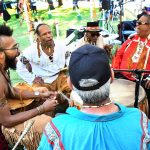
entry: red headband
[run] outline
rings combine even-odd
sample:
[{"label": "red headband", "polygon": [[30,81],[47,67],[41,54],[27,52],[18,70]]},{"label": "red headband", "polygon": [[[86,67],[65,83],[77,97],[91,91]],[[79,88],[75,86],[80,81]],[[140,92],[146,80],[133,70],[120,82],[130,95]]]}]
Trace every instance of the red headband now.
[{"label": "red headband", "polygon": [[100,30],[99,26],[94,26],[96,27],[87,27],[86,30],[89,31],[96,31],[94,30],[98,31],[97,30],[99,31]]}]

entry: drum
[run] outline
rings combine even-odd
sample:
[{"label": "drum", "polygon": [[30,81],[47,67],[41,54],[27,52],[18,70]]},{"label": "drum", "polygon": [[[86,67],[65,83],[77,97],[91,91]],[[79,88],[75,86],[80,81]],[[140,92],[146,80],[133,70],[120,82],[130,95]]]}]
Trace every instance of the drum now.
[{"label": "drum", "polygon": [[6,127],[2,126],[2,131],[8,143],[12,146],[14,146],[18,140],[21,135],[21,134],[24,130],[24,129],[28,123],[32,120],[34,120],[34,123],[31,128],[24,137],[21,141],[20,144],[21,145],[25,147],[25,149],[30,150],[37,150],[37,148],[39,144],[41,137],[43,131],[45,126],[51,119],[52,118],[48,116],[43,114],[44,115],[37,116],[27,121],[12,128],[4,128]]},{"label": "drum", "polygon": [[[66,76],[68,68],[67,67],[62,69],[61,69],[60,73],[57,79],[58,80],[56,80],[50,84],[46,83],[42,84],[34,84],[31,86],[26,83],[20,83],[15,86],[17,88],[21,91],[20,94],[24,91],[34,91],[39,89],[37,88],[46,88],[51,91],[56,91],[60,90],[61,91],[68,96],[70,95],[71,89],[68,87],[67,82],[67,76]],[[8,104],[11,110],[11,113],[14,114],[20,112],[29,110],[36,107],[40,105],[45,101],[39,101],[37,97],[37,99],[29,99],[25,100],[20,96],[20,99],[10,99],[8,100]],[[51,117],[55,117],[56,113],[65,113],[67,108],[69,107],[69,105],[68,101],[62,98],[60,97],[62,96],[58,96],[57,99],[59,103],[56,107],[56,109],[55,110],[48,113]]]},{"label": "drum", "polygon": [[20,92],[20,99],[8,99],[8,104],[10,108],[12,114],[13,114],[24,111],[29,110],[36,107],[37,105],[34,104],[37,103],[34,99],[22,99],[22,95],[21,97],[23,91],[28,91],[32,92],[34,91],[33,87],[32,87],[26,83],[19,83],[14,86],[17,90],[18,88]]},{"label": "drum", "polygon": [[[34,99],[22,99],[21,95],[20,98],[21,99],[8,99],[8,101],[7,101],[10,108],[11,114],[15,114],[20,112],[27,111],[31,109],[35,108],[44,103],[45,100],[44,99],[39,101],[39,99],[38,98]],[[48,88],[49,84],[41,84],[33,85],[31,86],[26,83],[17,83],[19,84],[15,85],[15,88],[18,88],[20,92],[20,96],[23,91],[28,91],[33,92],[34,90],[37,91],[41,89],[42,88],[47,88],[48,91]],[[55,110],[48,113],[47,114],[52,117],[55,117],[55,115],[58,111],[60,113],[65,112],[66,108],[68,108],[68,103],[67,101],[63,102],[65,101],[59,101],[59,106],[58,104]]]},{"label": "drum", "polygon": [[[48,90],[53,91],[60,91],[64,93],[65,95],[69,97],[71,90],[68,86],[67,81],[67,77],[66,73],[68,69],[66,68],[65,68],[61,69],[61,70],[58,77],[57,78],[57,79],[50,84],[46,83],[42,84],[33,84],[32,86],[33,88],[42,87],[46,87]],[[67,108],[69,107],[69,104],[67,100],[62,97],[60,96],[62,95],[58,95],[57,98],[59,104],[57,105],[55,110],[50,112],[49,115],[52,117],[56,117],[54,116],[58,113],[65,113]]]},{"label": "drum", "polygon": [[[111,82],[110,91],[110,98],[112,102],[120,103],[121,104],[129,107],[133,107],[134,106],[135,98],[135,84],[137,83],[128,80],[122,79],[115,79],[112,84]],[[139,106],[138,107],[148,115],[149,108],[148,105],[148,100],[147,102],[145,91],[143,87],[141,86],[140,85],[139,94],[139,104],[138,102]]]}]

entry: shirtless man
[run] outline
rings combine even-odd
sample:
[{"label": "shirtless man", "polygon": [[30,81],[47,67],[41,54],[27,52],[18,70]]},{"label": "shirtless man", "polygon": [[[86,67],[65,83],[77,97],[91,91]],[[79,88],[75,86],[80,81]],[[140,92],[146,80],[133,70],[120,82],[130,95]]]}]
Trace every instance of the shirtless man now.
[{"label": "shirtless man", "polygon": [[[0,126],[2,125],[6,127],[11,127],[21,123],[36,116],[55,109],[56,104],[57,106],[57,101],[55,100],[56,96],[56,93],[52,92],[49,91],[43,88],[38,90],[38,91],[33,92],[25,91],[21,92],[21,96],[23,99],[36,98],[44,98],[48,99],[41,105],[28,111],[18,113],[14,115],[11,114],[9,104],[8,106],[7,99],[12,98],[14,98],[19,99],[20,95],[19,89],[12,87],[9,79],[8,70],[9,68],[14,69],[16,68],[16,64],[17,60],[16,57],[19,56],[19,49],[18,45],[15,40],[12,36],[13,30],[11,30],[8,26],[4,25],[0,25]],[[0,150],[7,150],[8,148],[7,144],[0,128]]]}]

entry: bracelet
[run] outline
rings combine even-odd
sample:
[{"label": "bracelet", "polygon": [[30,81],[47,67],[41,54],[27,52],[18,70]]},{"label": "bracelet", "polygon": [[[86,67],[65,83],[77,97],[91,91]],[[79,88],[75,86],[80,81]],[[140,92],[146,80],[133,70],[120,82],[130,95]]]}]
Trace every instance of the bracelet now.
[{"label": "bracelet", "polygon": [[40,106],[41,111],[41,115],[42,114],[45,112],[44,107],[43,105]]},{"label": "bracelet", "polygon": [[41,115],[40,107],[36,107],[37,112],[38,110],[38,115]]},{"label": "bracelet", "polygon": [[43,105],[36,107],[37,111],[38,111],[38,115],[40,115],[44,113],[45,112],[44,107]]}]

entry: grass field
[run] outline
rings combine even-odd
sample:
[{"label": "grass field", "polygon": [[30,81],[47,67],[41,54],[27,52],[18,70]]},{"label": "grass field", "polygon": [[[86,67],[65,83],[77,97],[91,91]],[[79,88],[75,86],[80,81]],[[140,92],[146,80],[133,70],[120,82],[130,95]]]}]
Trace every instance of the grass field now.
[{"label": "grass field", "polygon": [[[76,12],[72,10],[72,7],[69,8],[59,7],[54,10],[51,11],[52,17],[48,14],[48,9],[44,10],[40,10],[39,9],[38,14],[32,14],[32,21],[35,18],[41,19],[41,18],[45,19],[42,21],[48,24],[54,29],[54,22],[58,21],[60,36],[61,39],[65,39],[66,37],[66,31],[71,28],[79,28],[85,26],[88,21],[91,21],[90,12],[90,8],[80,7],[80,15]],[[21,51],[23,50],[30,45],[29,33],[27,30],[27,24],[25,20],[22,22],[22,26],[20,23],[21,18],[17,19],[16,20],[15,13],[16,10],[12,9],[8,9],[8,11],[11,15],[11,19],[6,23],[14,30],[14,36],[16,40],[20,45],[20,49]],[[18,83],[19,82],[23,82],[23,81],[18,75],[16,72],[11,70],[11,78],[12,84]],[[96,13],[96,18],[95,16],[94,20],[98,20],[101,19],[101,13],[100,13],[98,8],[95,9]],[[117,20],[113,22],[110,22],[117,34],[117,25],[119,22],[119,20]],[[3,20],[1,16],[0,20],[0,24],[3,23]],[[56,38],[56,34],[54,32],[54,38]]]}]

